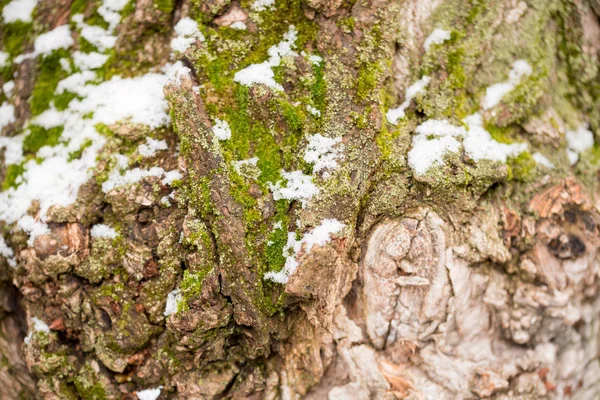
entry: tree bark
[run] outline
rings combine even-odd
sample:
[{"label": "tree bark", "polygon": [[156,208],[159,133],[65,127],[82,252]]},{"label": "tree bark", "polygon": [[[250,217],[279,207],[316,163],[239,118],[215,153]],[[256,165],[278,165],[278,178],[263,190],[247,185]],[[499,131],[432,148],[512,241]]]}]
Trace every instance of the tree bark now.
[{"label": "tree bark", "polygon": [[[10,21],[8,9],[20,0],[1,0],[0,44],[7,61],[0,60],[0,126],[3,151],[0,215],[5,245],[0,247],[0,399],[58,399],[385,399],[558,398],[591,399],[600,397],[600,224],[598,134],[600,126],[600,3],[595,0],[469,0],[140,0],[117,6],[109,1],[52,0],[37,3],[30,21]],[[46,205],[50,196],[24,199],[28,212],[10,220],[19,199],[12,193],[33,183],[33,168],[51,157],[49,150],[77,141],[68,123],[43,128],[40,115],[49,110],[77,117],[83,125],[100,110],[78,115],[74,105],[90,98],[91,87],[144,76],[166,78],[160,98],[170,121],[158,124],[129,115],[112,124],[95,123],[99,139],[87,141],[69,157],[69,163],[94,153],[93,167],[74,200]],[[44,53],[36,37],[67,24],[73,42]],[[117,41],[105,49],[84,31],[95,25]],[[82,67],[80,52],[107,55],[96,67]],[[93,77],[61,92],[64,78],[89,72]],[[46,228],[37,233],[26,226],[27,217]],[[124,178],[136,170],[137,179]]]}]

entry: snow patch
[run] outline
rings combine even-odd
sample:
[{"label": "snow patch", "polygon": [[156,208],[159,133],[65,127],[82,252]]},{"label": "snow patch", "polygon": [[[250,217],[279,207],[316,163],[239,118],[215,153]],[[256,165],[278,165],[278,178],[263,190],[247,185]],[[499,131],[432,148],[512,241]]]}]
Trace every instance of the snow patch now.
[{"label": "snow patch", "polygon": [[199,31],[198,24],[192,19],[188,17],[184,17],[178,22],[174,28],[177,36],[171,40],[171,50],[179,52],[184,52],[194,43],[198,40],[202,42],[205,40],[203,34]]},{"label": "snow patch", "polygon": [[140,144],[137,149],[140,154],[144,157],[150,157],[154,155],[158,151],[168,150],[168,146],[166,140],[158,140],[148,137],[145,144]]},{"label": "snow patch", "polygon": [[526,61],[521,59],[522,60],[517,60],[512,64],[512,68],[509,72],[509,77],[508,81],[492,85],[486,89],[486,93],[483,100],[482,105],[483,109],[486,110],[490,109],[499,104],[503,97],[515,89],[515,88],[521,81],[523,77],[531,75],[532,69],[530,65]]},{"label": "snow patch", "polygon": [[432,32],[426,39],[424,43],[424,47],[427,52],[432,45],[437,44],[441,44],[450,39],[451,35],[450,32],[440,28],[435,28]]},{"label": "snow patch", "polygon": [[14,255],[13,249],[9,247],[2,236],[0,236],[0,255],[6,258],[12,258]]},{"label": "snow patch", "polygon": [[242,30],[246,30],[247,28],[246,24],[244,22],[240,21],[235,21],[237,22],[233,22],[229,27],[233,29]]},{"label": "snow patch", "polygon": [[[463,148],[465,152],[472,160],[477,161],[484,159],[505,162],[508,157],[517,155],[527,149],[527,143],[506,144],[495,141],[483,127],[481,115],[477,113],[467,117],[464,121],[468,128],[453,125],[446,120],[429,120],[418,126],[412,141],[413,148],[408,152],[408,161],[409,165],[417,175],[424,175],[431,167],[443,163],[443,156],[447,153],[458,153]],[[458,140],[462,138],[462,143]]]},{"label": "snow patch", "polygon": [[13,82],[12,80],[7,82],[2,85],[2,89],[5,94],[7,98],[10,98],[12,95],[15,85],[14,80]]},{"label": "snow patch", "polygon": [[168,293],[167,300],[165,310],[163,314],[164,316],[168,316],[177,312],[179,303],[182,301],[182,295],[181,290],[178,288]]},{"label": "snow patch", "polygon": [[312,176],[306,175],[301,171],[296,171],[288,172],[282,171],[282,176],[287,182],[284,187],[282,181],[279,181],[275,184],[269,184],[269,188],[272,192],[275,200],[283,199],[298,200],[301,202],[303,207],[305,207],[309,200],[319,193],[319,189],[312,181]]},{"label": "snow patch", "polygon": [[159,387],[151,389],[142,390],[137,392],[137,398],[140,400],[157,400],[160,395],[163,387],[159,385]]},{"label": "snow patch", "polygon": [[95,238],[103,238],[114,239],[118,237],[119,235],[117,231],[113,228],[107,225],[103,224],[97,224],[92,227],[91,232],[91,236]]},{"label": "snow patch", "polygon": [[593,147],[594,143],[594,135],[589,129],[589,125],[585,124],[580,126],[577,130],[567,130],[565,135],[567,143],[567,154],[571,165],[574,165],[579,159],[579,154]]},{"label": "snow patch", "polygon": [[215,123],[212,128],[212,131],[215,136],[220,140],[227,140],[231,138],[232,132],[228,123],[229,122],[219,119],[215,119]]},{"label": "snow patch", "polygon": [[95,46],[101,51],[105,51],[114,47],[116,43],[117,37],[112,35],[110,31],[97,26],[92,26],[85,23],[82,14],[77,14],[71,17],[74,22],[75,22],[77,27],[80,31],[80,35],[90,43]]},{"label": "snow patch", "polygon": [[396,125],[399,120],[405,117],[405,111],[408,107],[415,96],[424,91],[430,82],[431,78],[428,76],[424,76],[417,81],[406,90],[405,98],[404,102],[394,109],[391,109],[386,113],[386,117],[389,123]]},{"label": "snow patch", "polygon": [[121,14],[120,13],[128,3],[130,0],[103,0],[102,5],[98,8],[98,12],[109,25],[109,30],[114,32],[114,30],[120,22],[121,18]]},{"label": "snow patch", "polygon": [[308,112],[312,115],[316,117],[320,117],[321,115],[321,111],[310,105],[307,105],[306,108]]},{"label": "snow patch", "polygon": [[308,163],[314,164],[313,170],[315,173],[325,169],[335,169],[338,165],[337,160],[340,156],[339,152],[341,149],[335,146],[341,142],[341,138],[329,138],[325,137],[320,134],[315,134],[308,138],[309,142],[304,155],[304,160]]},{"label": "snow patch", "polygon": [[275,4],[275,0],[256,0],[252,3],[251,8],[252,10],[258,12],[264,11],[270,8]]},{"label": "snow patch", "polygon": [[7,52],[1,51],[0,52],[0,68],[3,68],[9,65],[9,55]]},{"label": "snow patch", "polygon": [[30,322],[34,325],[31,328],[31,330],[24,340],[25,344],[29,344],[35,332],[39,332],[50,333],[50,330],[48,326],[45,322],[40,319],[36,317],[32,317]]},{"label": "snow patch", "polygon": [[283,284],[287,283],[290,275],[295,271],[299,264],[296,257],[303,248],[308,255],[314,246],[323,246],[331,240],[331,235],[339,233],[346,225],[335,219],[324,219],[321,223],[310,232],[304,235],[301,240],[297,240],[295,232],[288,232],[288,239],[286,244],[283,249],[283,254],[286,259],[283,269],[278,272],[269,272],[264,275],[264,279],[269,279],[275,282]]},{"label": "snow patch", "polygon": [[79,51],[73,52],[74,63],[76,67],[83,71],[85,71],[100,68],[105,64],[109,57],[108,55],[102,54],[97,52],[85,53]]},{"label": "snow patch", "polygon": [[234,81],[246,86],[250,86],[257,83],[265,85],[276,90],[283,91],[283,87],[274,80],[274,74],[271,68],[279,65],[284,57],[291,57],[299,55],[293,49],[297,36],[297,31],[292,24],[284,36],[284,40],[276,45],[270,47],[268,51],[269,59],[263,63],[257,64],[253,64],[237,72],[234,76]]},{"label": "snow patch", "polygon": [[539,152],[534,152],[532,155],[533,159],[535,160],[537,164],[541,165],[549,169],[554,169],[554,165],[549,159]]},{"label": "snow patch", "polygon": [[7,4],[6,4],[2,10],[2,16],[5,24],[16,22],[16,21],[31,22],[32,20],[32,13],[38,2],[38,0],[14,0]]},{"label": "snow patch", "polygon": [[16,121],[14,112],[16,111],[13,105],[7,102],[3,102],[0,106],[0,130]]}]

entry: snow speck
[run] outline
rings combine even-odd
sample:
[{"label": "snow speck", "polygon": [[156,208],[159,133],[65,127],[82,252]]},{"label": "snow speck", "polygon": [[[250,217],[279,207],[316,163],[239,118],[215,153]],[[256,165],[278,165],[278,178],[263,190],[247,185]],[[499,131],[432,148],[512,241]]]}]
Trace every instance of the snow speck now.
[{"label": "snow speck", "polygon": [[310,105],[307,105],[306,110],[312,115],[316,117],[320,117],[321,115],[321,111]]},{"label": "snow speck", "polygon": [[280,181],[275,184],[269,184],[269,188],[273,193],[273,198],[276,200],[282,199],[299,200],[302,204],[304,208],[309,200],[319,193],[319,189],[312,181],[312,176],[306,175],[300,171],[296,171],[288,172],[282,171],[282,176],[288,182],[284,185],[282,181]]},{"label": "snow speck", "polygon": [[309,142],[304,155],[304,160],[308,163],[313,163],[314,165],[313,171],[318,172],[325,169],[333,169],[337,167],[337,160],[340,156],[339,152],[340,148],[335,145],[341,142],[341,138],[329,138],[325,137],[320,134],[315,134],[308,138]]},{"label": "snow speck", "polygon": [[50,333],[50,330],[48,326],[45,322],[40,319],[36,317],[32,317],[31,320],[32,326],[30,331],[28,335],[25,337],[24,342],[27,344],[29,344],[35,332],[41,332]]},{"label": "snow speck", "polygon": [[164,174],[164,177],[161,182],[164,185],[171,185],[174,181],[182,179],[182,175],[179,171],[175,170],[171,170],[173,171],[169,171]]},{"label": "snow speck", "polygon": [[179,288],[172,291],[168,294],[167,299],[165,310],[163,314],[164,316],[168,316],[177,312],[179,303],[180,303],[183,297],[182,296],[181,290]]},{"label": "snow speck", "polygon": [[11,80],[2,85],[2,89],[5,94],[8,98],[12,96],[12,93],[14,89],[15,85],[14,81]]},{"label": "snow speck", "polygon": [[511,156],[515,156],[528,149],[527,143],[516,143],[506,144],[497,142],[493,139],[488,131],[484,129],[481,116],[478,112],[465,118],[464,122],[468,125],[468,129],[464,138],[463,143],[465,151],[469,157],[475,161],[485,159],[506,162],[507,158]]},{"label": "snow speck", "polygon": [[137,392],[137,398],[140,400],[157,400],[160,395],[163,387],[159,385],[159,387],[151,389],[142,390]]},{"label": "snow speck", "polygon": [[532,69],[530,65],[524,60],[517,60],[512,64],[512,68],[509,73],[509,77],[508,81],[492,85],[486,89],[486,93],[483,100],[482,105],[483,109],[487,110],[499,104],[503,97],[515,89],[515,88],[521,81],[523,77],[531,75]]},{"label": "snow speck", "polygon": [[251,9],[254,11],[260,12],[265,10],[271,7],[275,4],[275,0],[256,0],[251,4]]},{"label": "snow speck", "polygon": [[278,272],[269,272],[264,275],[264,279],[269,279],[275,282],[283,284],[287,283],[290,275],[295,271],[299,264],[296,258],[302,248],[306,253],[310,253],[314,246],[323,246],[331,240],[331,235],[339,233],[345,226],[344,224],[335,219],[324,219],[321,223],[310,232],[304,235],[301,240],[297,240],[295,232],[288,232],[288,240],[283,249],[283,254],[286,259],[283,269]]},{"label": "snow speck", "polygon": [[12,123],[15,122],[15,114],[14,116],[15,109],[13,105],[8,103],[9,102],[4,102],[0,107],[0,130],[6,126],[7,126]]},{"label": "snow speck", "polygon": [[0,52],[0,68],[3,68],[9,65],[9,55],[7,52],[1,51]]},{"label": "snow speck", "polygon": [[[584,124],[576,130],[566,130],[567,154],[571,165],[574,165],[579,159],[579,154],[593,147],[594,143],[594,137],[587,124]],[[1,121],[0,124],[1,127]]]},{"label": "snow speck", "polygon": [[10,258],[14,256],[14,252],[13,251],[7,244],[2,236],[0,236],[0,255],[6,258]]},{"label": "snow speck", "polygon": [[245,23],[241,21],[237,21],[233,23],[229,26],[229,27],[233,29],[242,30],[248,29]]},{"label": "snow speck", "polygon": [[396,108],[388,110],[386,117],[389,123],[396,125],[399,120],[405,117],[405,111],[408,107],[415,96],[424,91],[428,85],[431,79],[429,76],[424,76],[417,81],[406,90],[405,99],[403,103]]},{"label": "snow speck", "polygon": [[199,30],[198,25],[192,18],[186,17],[180,20],[175,26],[175,32],[177,36],[171,40],[171,47],[173,51],[184,52],[197,40],[202,41],[206,40],[203,35]]},{"label": "snow speck", "polygon": [[536,163],[541,165],[549,169],[553,169],[555,167],[554,165],[549,159],[539,152],[534,152],[532,155],[533,159],[537,162]]},{"label": "snow speck", "polygon": [[12,23],[17,21],[30,22],[32,21],[32,13],[38,2],[38,0],[14,0],[7,4],[6,4],[2,10],[2,16],[5,23]]},{"label": "snow speck", "polygon": [[92,227],[91,232],[91,236],[95,238],[103,238],[114,239],[118,237],[119,235],[115,229],[107,225],[103,224],[97,224]]},{"label": "snow speck", "polygon": [[138,145],[138,152],[144,157],[150,157],[154,155],[158,151],[168,150],[167,142],[164,140],[158,140],[148,137],[145,144]]},{"label": "snow speck", "polygon": [[212,128],[212,131],[215,136],[220,140],[227,140],[231,138],[232,133],[228,123],[226,121],[219,119],[215,119],[215,123]]},{"label": "snow speck", "polygon": [[269,59],[263,63],[253,64],[237,72],[234,76],[234,81],[246,86],[250,86],[256,83],[263,84],[275,90],[283,91],[283,87],[274,80],[274,74],[271,68],[279,65],[284,57],[291,57],[299,55],[293,49],[297,36],[297,31],[292,24],[284,36],[284,40],[276,45],[272,46],[268,49]]},{"label": "snow speck", "polygon": [[451,35],[450,32],[440,28],[435,28],[432,32],[426,39],[424,43],[424,47],[426,51],[434,44],[441,44],[450,39]]}]

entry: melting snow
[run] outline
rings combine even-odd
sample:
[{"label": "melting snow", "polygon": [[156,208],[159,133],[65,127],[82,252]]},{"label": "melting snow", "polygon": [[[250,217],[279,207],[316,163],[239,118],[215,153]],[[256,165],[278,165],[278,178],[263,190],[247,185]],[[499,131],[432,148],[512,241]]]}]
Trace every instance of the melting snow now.
[{"label": "melting snow", "polygon": [[163,314],[164,316],[168,316],[177,312],[179,303],[181,302],[182,298],[182,294],[180,289],[179,288],[172,291],[168,294],[167,299],[165,310]]},{"label": "melting snow", "polygon": [[424,47],[426,51],[434,44],[441,44],[450,39],[451,35],[450,32],[440,28],[435,28],[432,32],[426,39],[424,43]]},{"label": "melting snow", "polygon": [[287,258],[282,270],[278,272],[269,272],[264,275],[264,279],[269,279],[275,282],[283,284],[287,283],[290,275],[295,271],[299,264],[296,258],[302,248],[307,254],[311,252],[313,246],[323,246],[331,240],[331,235],[338,233],[346,226],[344,224],[335,219],[324,219],[321,223],[310,232],[304,235],[301,240],[297,240],[295,232],[288,232],[288,240],[283,249],[283,255]]},{"label": "melting snow", "polygon": [[33,324],[32,328],[28,335],[25,337],[24,342],[27,344],[29,344],[33,336],[34,332],[41,332],[50,333],[50,330],[48,326],[45,322],[40,319],[36,317],[32,317],[31,321]]},{"label": "melting snow", "polygon": [[232,131],[231,130],[227,121],[222,120],[218,119],[215,119],[215,123],[212,128],[212,131],[215,136],[220,140],[227,140],[231,138]]},{"label": "melting snow", "polygon": [[593,147],[594,143],[594,137],[587,124],[584,124],[576,130],[566,130],[567,154],[571,165],[574,165],[579,159],[579,154]]},{"label": "melting snow", "polygon": [[492,85],[486,89],[486,93],[482,103],[483,110],[487,110],[499,104],[503,97],[515,89],[515,88],[521,81],[523,77],[531,75],[532,69],[530,65],[524,60],[517,60],[512,64],[512,68],[509,73],[509,77],[508,81]]},{"label": "melting snow", "polygon": [[424,76],[419,80],[417,81],[407,89],[404,102],[394,109],[390,109],[386,114],[386,117],[389,123],[396,125],[399,119],[404,118],[406,109],[410,104],[414,97],[425,90],[429,83],[431,79],[429,76]]},{"label": "melting snow", "polygon": [[533,159],[537,162],[536,163],[541,165],[549,169],[553,169],[554,165],[549,159],[539,152],[536,152],[532,154]]},{"label": "melting snow", "polygon": [[308,163],[313,163],[314,165],[313,171],[318,172],[324,169],[332,169],[337,167],[337,159],[340,157],[339,150],[335,145],[341,142],[341,138],[328,138],[318,134],[308,137],[309,142],[305,151],[304,160]]},{"label": "melting snow", "polygon": [[198,25],[195,21],[188,17],[184,17],[178,22],[174,28],[177,36],[171,40],[171,47],[173,51],[184,52],[197,40],[204,41],[205,39],[203,35],[199,30]]},{"label": "melting snow", "polygon": [[163,387],[159,385],[159,387],[151,389],[142,390],[137,392],[137,396],[139,400],[157,400],[160,395]]},{"label": "melting snow", "polygon": [[164,140],[158,140],[148,137],[145,144],[138,145],[138,152],[144,157],[150,157],[154,155],[158,151],[167,150],[168,148],[167,142]]},{"label": "melting snow", "polygon": [[273,198],[276,200],[282,199],[299,200],[302,204],[304,208],[308,201],[320,192],[318,188],[312,181],[312,176],[306,175],[300,171],[296,171],[288,172],[282,171],[282,176],[288,182],[284,185],[281,180],[275,184],[269,184],[269,188],[273,193]]},{"label": "melting snow", "polygon": [[97,224],[92,227],[91,232],[91,236],[95,238],[103,238],[114,239],[118,237],[119,235],[115,229],[107,225],[103,224]]}]

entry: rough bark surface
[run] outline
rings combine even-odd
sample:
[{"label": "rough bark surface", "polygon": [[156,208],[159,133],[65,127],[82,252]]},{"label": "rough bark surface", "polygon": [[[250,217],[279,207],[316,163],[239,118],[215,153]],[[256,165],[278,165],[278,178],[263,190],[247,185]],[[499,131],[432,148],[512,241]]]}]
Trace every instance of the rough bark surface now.
[{"label": "rough bark surface", "polygon": [[[600,398],[600,146],[577,147],[572,138],[580,129],[600,140],[600,3],[595,0],[467,0],[274,0],[138,0],[122,8],[107,62],[95,70],[96,83],[162,71],[165,64],[179,61],[185,68],[163,88],[171,123],[156,129],[128,120],[96,128],[106,138],[89,179],[72,205],[51,207],[44,216],[38,200],[29,205],[28,215],[47,224],[49,231],[31,238],[19,223],[0,222],[6,246],[0,258],[0,399],[135,399],[144,390],[156,389],[160,399],[505,399],[558,398],[589,399]],[[14,119],[2,129],[3,138],[25,137],[23,152],[29,161],[43,159],[42,146],[57,144],[50,129],[34,130],[36,116],[66,99],[56,89],[59,81],[69,76],[58,59],[73,64],[73,52],[101,51],[84,38],[73,16],[82,13],[87,24],[107,27],[98,11],[103,1],[50,0],[38,2],[31,22],[0,22],[0,48],[9,58],[0,68],[0,103],[14,106]],[[526,143],[526,150],[501,159],[473,157],[466,147],[447,152],[423,174],[409,161],[421,124],[436,119],[465,130],[465,118],[476,112],[493,144]],[[17,62],[18,55],[32,52],[36,36],[68,23],[75,43],[66,49]],[[126,157],[125,168],[179,170],[180,178],[168,184],[157,175],[103,190],[103,185]],[[271,60],[278,42],[290,45],[269,68],[277,85],[243,85],[234,76],[244,68]],[[490,108],[482,106],[487,88],[507,80],[514,61],[525,60],[532,69]],[[177,23],[189,16],[201,29],[183,52],[171,48]],[[281,195],[292,171],[300,171],[318,192],[306,197]],[[305,156],[312,136],[318,133],[331,140],[320,156],[336,160],[322,168]],[[2,161],[3,191],[19,186],[19,167]],[[139,147],[149,137],[166,141],[167,148],[144,157]],[[298,264],[284,284],[264,278],[287,267],[290,259]],[[342,226],[314,245],[308,241],[333,219]],[[94,225],[110,225],[119,234],[114,238],[91,235]],[[226,141],[216,136],[218,120],[227,121],[232,133]],[[393,122],[385,114],[405,102],[405,117]],[[446,30],[448,38],[424,46],[435,28]],[[428,75],[427,89],[409,95],[409,87]],[[165,313],[168,298],[177,296],[176,311]],[[4,144],[4,161],[14,149]]]}]

